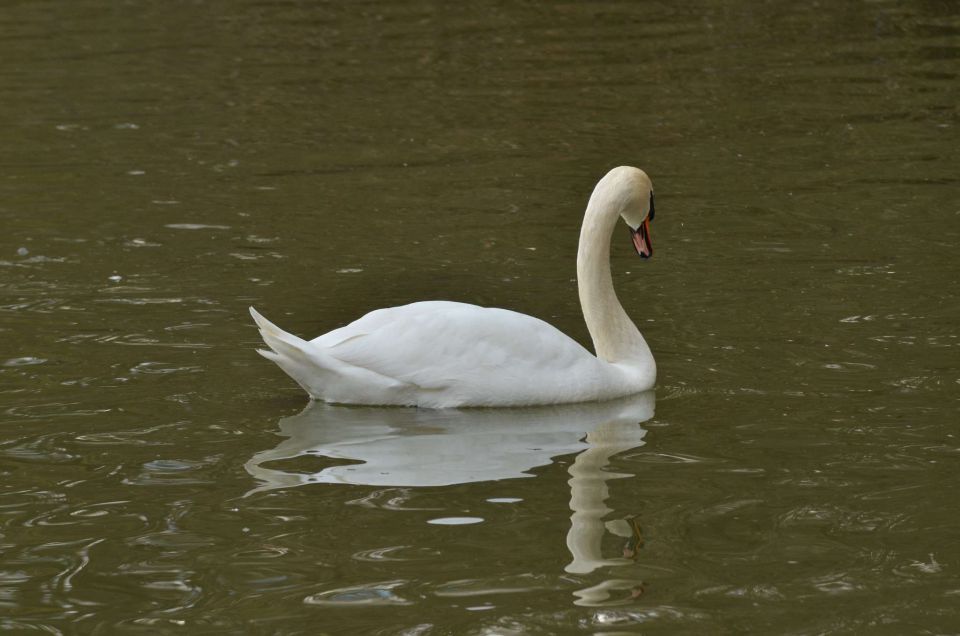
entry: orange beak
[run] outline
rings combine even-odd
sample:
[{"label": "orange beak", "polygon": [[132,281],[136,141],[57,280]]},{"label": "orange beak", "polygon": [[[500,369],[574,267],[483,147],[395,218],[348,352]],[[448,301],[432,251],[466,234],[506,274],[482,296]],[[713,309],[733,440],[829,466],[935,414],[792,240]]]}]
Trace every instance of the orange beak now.
[{"label": "orange beak", "polygon": [[636,250],[637,254],[643,258],[651,258],[653,252],[651,240],[649,215],[640,226],[635,230],[631,229],[631,233],[633,244]]}]

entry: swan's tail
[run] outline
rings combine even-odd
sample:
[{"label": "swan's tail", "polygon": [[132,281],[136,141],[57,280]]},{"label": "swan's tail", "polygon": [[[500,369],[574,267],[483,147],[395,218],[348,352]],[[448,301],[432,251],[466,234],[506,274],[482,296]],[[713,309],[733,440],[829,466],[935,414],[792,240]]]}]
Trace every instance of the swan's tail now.
[{"label": "swan's tail", "polygon": [[305,390],[313,396],[309,383],[309,379],[317,366],[316,354],[312,355],[310,343],[279,328],[257,312],[254,308],[250,306],[249,311],[257,325],[262,339],[269,349],[257,349],[257,352],[265,358],[274,362],[297,382]]},{"label": "swan's tail", "polygon": [[412,385],[380,374],[372,370],[351,364],[331,355],[321,347],[284,331],[267,320],[250,306],[250,313],[259,328],[261,336],[269,349],[257,349],[259,354],[275,363],[292,378],[314,399],[346,403],[387,404],[415,404],[408,394]]}]

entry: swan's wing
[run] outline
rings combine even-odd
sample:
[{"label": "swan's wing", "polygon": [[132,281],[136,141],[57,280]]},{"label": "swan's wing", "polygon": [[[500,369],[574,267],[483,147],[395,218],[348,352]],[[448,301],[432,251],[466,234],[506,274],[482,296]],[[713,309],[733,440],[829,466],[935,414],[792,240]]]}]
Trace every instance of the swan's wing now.
[{"label": "swan's wing", "polygon": [[326,353],[347,364],[429,390],[449,390],[458,386],[479,390],[502,391],[512,388],[529,392],[532,384],[551,385],[555,391],[558,383],[573,377],[583,380],[596,375],[597,359],[579,344],[544,321],[512,311],[444,301],[432,301],[374,311],[345,327],[335,330],[312,341]]}]

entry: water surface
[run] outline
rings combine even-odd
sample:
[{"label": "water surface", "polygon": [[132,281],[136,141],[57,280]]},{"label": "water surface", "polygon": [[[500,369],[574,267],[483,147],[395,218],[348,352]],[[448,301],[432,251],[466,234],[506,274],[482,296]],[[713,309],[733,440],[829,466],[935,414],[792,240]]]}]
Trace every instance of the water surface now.
[{"label": "water surface", "polygon": [[[12,3],[0,9],[0,224],[0,629],[96,634],[151,633],[549,634],[556,633],[952,633],[960,622],[960,550],[957,540],[959,304],[956,279],[960,11],[949,1],[796,2],[404,3],[222,2],[161,4],[80,0]],[[536,315],[589,345],[577,302],[573,267],[580,216],[595,180],[619,163],[642,166],[657,186],[656,258],[643,263],[632,254],[626,230],[612,251],[619,294],[654,349],[660,373],[656,394],[637,411],[609,408],[460,415],[312,406],[289,379],[253,352],[258,339],[245,310],[251,303],[295,334],[314,336],[381,306],[435,297],[505,307]]]}]

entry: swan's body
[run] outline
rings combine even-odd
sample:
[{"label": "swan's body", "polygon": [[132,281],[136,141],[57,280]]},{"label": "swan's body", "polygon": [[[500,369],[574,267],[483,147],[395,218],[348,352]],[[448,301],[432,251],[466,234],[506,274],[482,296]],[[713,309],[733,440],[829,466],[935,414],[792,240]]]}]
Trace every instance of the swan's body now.
[{"label": "swan's body", "polygon": [[615,297],[609,265],[610,237],[620,216],[631,228],[638,253],[650,256],[649,221],[652,215],[652,187],[646,174],[636,168],[622,167],[610,171],[597,185],[588,204],[581,233],[577,267],[581,305],[598,357],[546,322],[512,311],[444,301],[428,301],[374,311],[349,324],[308,342],[281,330],[250,308],[269,351],[259,351],[297,381],[314,399],[343,403],[432,407],[495,406],[518,406],[604,400],[649,390],[655,383],[656,367],[648,346]]},{"label": "swan's body", "polygon": [[299,383],[314,398],[340,403],[417,405],[426,407],[542,405],[608,399],[637,392],[637,387],[651,388],[653,377],[644,377],[644,370],[599,360],[576,342],[546,322],[533,317],[507,310],[446,301],[428,301],[373,311],[354,322],[308,342],[283,332],[256,313],[252,313],[266,342],[274,352],[264,352]]}]

